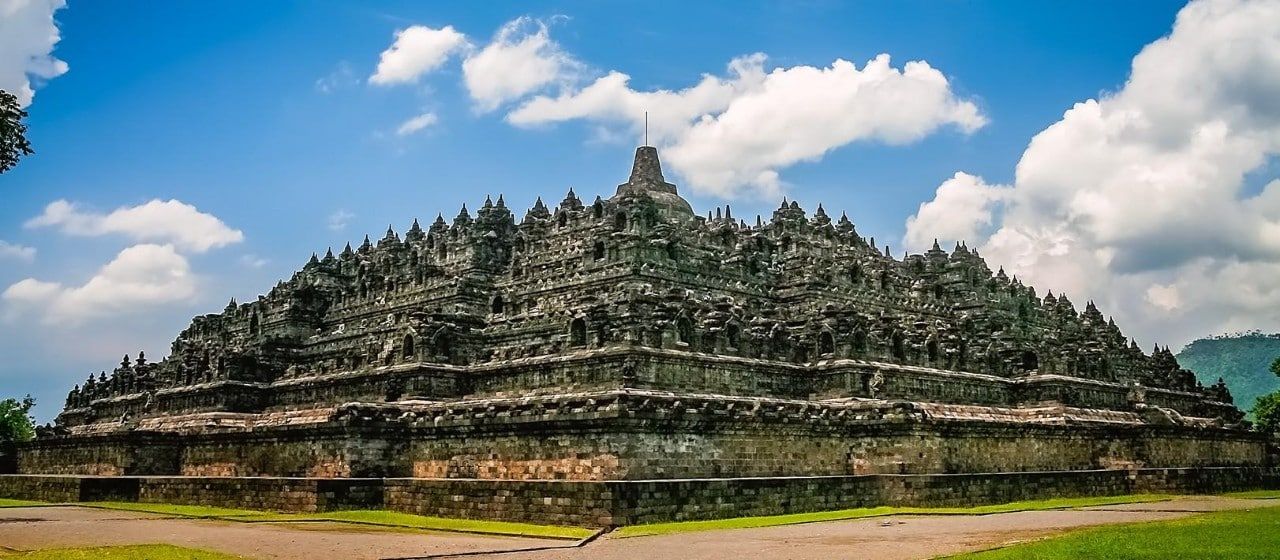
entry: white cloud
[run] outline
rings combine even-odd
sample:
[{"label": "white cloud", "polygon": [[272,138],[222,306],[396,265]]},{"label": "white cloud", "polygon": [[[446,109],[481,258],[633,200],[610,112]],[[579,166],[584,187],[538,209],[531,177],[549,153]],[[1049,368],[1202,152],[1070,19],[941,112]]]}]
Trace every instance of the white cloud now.
[{"label": "white cloud", "polygon": [[239,259],[239,263],[243,266],[247,268],[259,269],[270,263],[270,260],[254,254],[244,254]]},{"label": "white cloud", "polygon": [[576,75],[582,65],[562,50],[550,37],[546,23],[527,17],[520,17],[502,26],[488,45],[467,57],[462,64],[465,84],[480,111],[491,111],[506,102],[520,97],[554,83],[565,83]]},{"label": "white cloud", "polygon": [[322,94],[328,94],[339,88],[352,85],[358,83],[353,69],[350,63],[344,61],[340,61],[331,72],[316,80],[315,85],[315,89]]},{"label": "white cloud", "polygon": [[24,107],[30,104],[34,96],[34,87],[39,85],[41,81],[54,78],[68,71],[67,63],[52,56],[52,51],[61,37],[53,16],[56,11],[66,5],[64,0],[0,0],[0,88],[15,95],[20,105]]},{"label": "white cloud", "polygon": [[0,240],[0,258],[10,258],[29,262],[34,260],[37,252],[35,248]]},{"label": "white cloud", "polygon": [[434,125],[438,122],[438,118],[434,112],[427,112],[404,121],[397,129],[396,134],[400,136],[404,136],[412,134]]},{"label": "white cloud", "polygon": [[765,71],[763,53],[731,60],[726,78],[706,75],[695,85],[679,91],[659,90],[641,92],[629,87],[629,76],[615,71],[578,90],[562,92],[558,97],[536,96],[511,112],[506,119],[516,126],[530,126],[578,119],[625,126],[638,138],[643,132],[644,112],[649,111],[650,143],[664,148],[664,161],[696,191],[729,198],[746,192],[773,196],[782,186],[779,171],[796,163],[819,160],[829,151],[861,140],[901,144],[915,141],[947,125],[968,133],[988,122],[973,102],[957,98],[944,74],[922,61],[908,62],[899,69],[892,66],[888,55],[880,55],[860,67],[839,58],[828,67],[796,66]]},{"label": "white cloud", "polygon": [[924,251],[930,247],[934,239],[945,239],[949,241],[963,241],[985,239],[993,222],[995,207],[1009,196],[1011,187],[986,184],[981,178],[958,171],[953,177],[938,187],[935,199],[921,204],[917,214],[908,218],[906,225],[905,245],[909,251]]},{"label": "white cloud", "polygon": [[356,215],[344,209],[338,209],[328,217],[327,226],[331,231],[341,231],[345,229],[350,221]]},{"label": "white cloud", "polygon": [[394,44],[380,54],[380,59],[374,74],[370,76],[369,82],[376,85],[390,85],[414,82],[422,75],[437,68],[446,62],[451,55],[467,46],[466,37],[451,26],[435,29],[420,25],[415,25],[396,32]]},{"label": "white cloud", "polygon": [[116,314],[130,314],[148,310],[156,306],[184,301],[195,295],[196,281],[185,258],[170,245],[140,244],[123,250],[83,285],[71,286],[28,278],[11,285],[0,296],[12,309],[22,313],[35,313],[47,324],[79,323],[89,319]]},{"label": "white cloud", "polygon": [[[1033,138],[1017,166],[1011,192],[987,206],[998,205],[1001,218],[992,228],[983,228],[986,212],[947,211],[958,203],[947,200],[946,186],[909,221],[911,230],[992,231],[983,255],[1038,286],[1108,302],[1125,323],[1138,326],[1138,332],[1170,343],[1233,328],[1280,328],[1280,183],[1274,180],[1252,195],[1245,178],[1280,154],[1280,1],[1197,0],[1182,8],[1170,35],[1148,45],[1134,59],[1129,80],[1115,93],[1076,104],[1058,121]],[[967,227],[948,222],[968,221]]]},{"label": "white cloud", "polygon": [[74,204],[65,200],[58,200],[47,205],[42,214],[26,222],[26,228],[56,227],[65,234],[84,236],[99,236],[111,234],[123,234],[135,240],[171,243],[185,250],[201,252],[243,241],[243,233],[229,227],[215,216],[201,212],[193,206],[177,200],[163,201],[156,199],[137,206],[119,208],[107,214],[81,210]]}]

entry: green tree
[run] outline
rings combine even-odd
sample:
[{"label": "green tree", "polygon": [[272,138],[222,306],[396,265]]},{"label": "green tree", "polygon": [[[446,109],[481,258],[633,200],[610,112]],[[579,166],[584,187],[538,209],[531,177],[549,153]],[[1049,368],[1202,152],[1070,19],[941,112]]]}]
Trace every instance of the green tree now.
[{"label": "green tree", "polygon": [[27,114],[19,105],[15,95],[0,89],[0,173],[4,173],[16,166],[20,158],[34,153],[26,137],[27,128],[23,121]]},{"label": "green tree", "polygon": [[1265,433],[1274,434],[1280,431],[1280,391],[1276,391],[1262,396],[1258,398],[1252,410],[1253,417],[1259,430]]},{"label": "green tree", "polygon": [[27,441],[33,438],[35,434],[35,420],[29,413],[35,403],[34,399],[29,395],[21,399],[11,398],[0,401],[0,443],[19,441]]}]

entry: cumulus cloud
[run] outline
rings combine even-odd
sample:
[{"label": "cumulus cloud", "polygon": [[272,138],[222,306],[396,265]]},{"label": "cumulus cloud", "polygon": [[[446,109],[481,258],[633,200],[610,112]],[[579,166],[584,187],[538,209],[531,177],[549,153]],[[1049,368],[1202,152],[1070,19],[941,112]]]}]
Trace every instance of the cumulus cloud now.
[{"label": "cumulus cloud", "polygon": [[[1077,104],[1031,141],[1018,164],[1010,190],[1000,198],[954,197],[952,180],[939,187],[937,196],[908,221],[908,243],[917,243],[927,230],[986,236],[983,254],[1038,286],[1105,301],[1142,334],[1174,342],[1233,328],[1280,329],[1280,181],[1250,187],[1249,175],[1280,154],[1280,1],[1196,0],[1181,10],[1170,34],[1148,45],[1133,59],[1130,77],[1119,91]],[[983,210],[972,212],[974,200],[981,199]]]},{"label": "cumulus cloud", "polygon": [[506,120],[517,126],[530,126],[578,119],[623,126],[638,137],[643,127],[645,110],[649,112],[651,143],[664,148],[664,161],[696,191],[728,198],[747,192],[762,195],[775,195],[782,186],[779,170],[804,161],[816,161],[832,150],[861,140],[898,144],[913,142],[948,125],[968,134],[988,122],[974,102],[957,97],[944,74],[922,61],[907,62],[900,69],[893,66],[888,55],[881,54],[861,67],[839,58],[826,68],[802,65],[765,71],[766,56],[760,53],[731,60],[726,77],[704,75],[698,83],[683,90],[638,91],[630,87],[628,75],[613,71],[580,89],[530,99],[509,113]]},{"label": "cumulus cloud", "polygon": [[65,0],[0,0],[0,88],[15,95],[20,105],[24,107],[33,102],[34,88],[44,81],[60,76],[68,70],[68,64],[52,56],[52,51],[61,37],[54,18],[54,13],[65,5]]},{"label": "cumulus cloud", "polygon": [[958,171],[954,176],[939,187],[934,199],[921,204],[916,214],[908,218],[906,226],[905,246],[912,251],[924,251],[930,247],[934,239],[945,239],[949,241],[961,241],[985,238],[985,230],[991,226],[998,206],[1011,192],[1011,187],[987,184],[979,177]]},{"label": "cumulus cloud", "polygon": [[451,26],[435,29],[420,25],[415,25],[396,32],[393,44],[381,53],[379,62],[374,73],[369,78],[370,83],[382,86],[415,82],[421,76],[443,65],[450,56],[467,46],[466,37]]},{"label": "cumulus cloud", "polygon": [[122,234],[135,240],[169,243],[188,251],[201,252],[243,241],[243,233],[231,228],[213,215],[201,212],[193,206],[177,200],[162,201],[157,199],[136,206],[119,208],[106,214],[83,210],[67,200],[58,200],[47,205],[42,214],[26,221],[25,228],[55,227],[65,234],[83,236],[100,236],[112,234]]},{"label": "cumulus cloud", "polygon": [[35,248],[5,241],[0,239],[0,259],[8,258],[20,260],[29,262],[34,260],[37,252]]},{"label": "cumulus cloud", "polygon": [[404,121],[397,129],[395,133],[399,136],[407,136],[434,125],[438,122],[438,118],[434,112],[427,112]]},{"label": "cumulus cloud", "polygon": [[465,85],[480,111],[492,111],[505,102],[521,97],[553,83],[561,83],[571,80],[581,66],[575,59],[567,54],[551,39],[545,22],[526,17],[521,17],[507,23],[500,28],[491,42],[465,59],[462,66]]},{"label": "cumulus cloud", "polygon": [[107,315],[136,313],[160,305],[183,301],[193,296],[196,290],[196,280],[186,259],[170,245],[140,244],[125,249],[82,285],[74,286],[28,278],[11,285],[0,296],[14,311],[35,313],[46,324],[72,324]]}]

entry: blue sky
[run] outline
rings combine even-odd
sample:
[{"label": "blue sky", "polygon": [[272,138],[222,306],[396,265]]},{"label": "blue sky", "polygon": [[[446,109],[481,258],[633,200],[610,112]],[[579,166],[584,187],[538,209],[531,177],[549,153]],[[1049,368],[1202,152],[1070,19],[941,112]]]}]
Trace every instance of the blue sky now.
[{"label": "blue sky", "polygon": [[[1001,242],[1004,216],[1025,213],[1015,194],[1037,189],[1014,172],[1032,137],[1058,123],[1075,104],[1091,99],[1143,107],[1140,94],[1123,91],[1140,50],[1171,32],[1182,2],[660,2],[440,2],[164,2],[138,6],[118,3],[39,0],[61,36],[48,55],[67,64],[57,77],[33,78],[31,68],[6,77],[0,61],[0,85],[31,79],[30,138],[38,153],[1,177],[0,241],[32,250],[0,261],[0,290],[29,278],[66,287],[83,285],[123,251],[142,242],[173,246],[174,233],[140,233],[139,226],[76,231],[69,221],[29,224],[54,201],[65,200],[84,215],[99,215],[157,200],[176,200],[221,223],[212,233],[241,232],[203,249],[177,247],[164,255],[188,266],[191,291],[179,300],[125,294],[128,305],[86,318],[60,314],[16,297],[0,300],[1,394],[36,394],[42,421],[52,418],[70,384],[141,349],[158,358],[192,314],[219,311],[230,296],[249,300],[287,276],[313,252],[382,234],[389,223],[402,232],[412,219],[453,218],[462,202],[474,209],[487,193],[503,193],[520,216],[538,194],[553,205],[571,185],[582,197],[608,196],[625,177],[638,134],[623,122],[589,116],[527,126],[512,125],[508,115],[532,98],[576,92],[613,70],[624,72],[635,91],[689,88],[707,74],[724,77],[731,59],[763,52],[763,69],[826,68],[839,58],[861,67],[884,52],[897,70],[909,61],[924,61],[944,77],[946,98],[975,107],[983,123],[945,116],[904,142],[873,134],[824,146],[819,155],[772,166],[780,178],[775,191],[756,187],[687,188],[679,167],[668,171],[697,210],[731,202],[738,216],[768,215],[783,193],[811,211],[821,201],[829,212],[847,211],[861,232],[901,250],[909,219],[927,202],[947,203],[942,186],[960,170],[976,178],[954,192],[978,194],[987,212],[964,224],[929,223],[946,233],[973,231],[976,245],[992,234],[992,253],[1025,263]],[[1065,286],[1113,305],[1145,346],[1158,339],[1176,346],[1195,336],[1232,328],[1270,327],[1277,322],[1269,313],[1240,313],[1196,322],[1191,288],[1174,284],[1194,271],[1179,268],[1203,255],[1186,258],[1105,284],[1063,282]],[[484,48],[504,25],[524,16],[526,35],[543,26],[555,52],[572,62],[572,72],[485,111],[464,83],[463,60]],[[411,25],[437,30],[451,25],[472,46],[404,83],[388,86],[370,83],[383,53]],[[1271,144],[1257,148],[1264,163],[1243,163],[1251,178],[1224,187],[1238,203],[1241,189],[1261,192],[1275,174]],[[1123,252],[1128,238],[1101,230],[1077,237]],[[1127,301],[1137,298],[1178,310],[1179,329],[1161,328],[1172,319]],[[403,122],[428,112],[436,122],[412,134],[396,134]],[[798,139],[820,135],[815,129],[773,123]],[[0,39],[0,59],[32,55]],[[1232,247],[1243,263],[1256,247]],[[1024,273],[1053,286],[1057,273],[1037,276]],[[1172,213],[1159,223],[1169,226],[1181,218]],[[651,114],[669,109],[656,102]]]}]

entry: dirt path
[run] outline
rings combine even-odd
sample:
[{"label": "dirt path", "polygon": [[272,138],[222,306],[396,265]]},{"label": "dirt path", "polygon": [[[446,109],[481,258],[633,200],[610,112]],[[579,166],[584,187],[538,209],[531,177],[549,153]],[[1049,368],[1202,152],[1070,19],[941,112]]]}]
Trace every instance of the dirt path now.
[{"label": "dirt path", "polygon": [[42,507],[38,508],[0,508],[0,546],[21,550],[61,547],[163,543],[219,551],[256,559],[300,560],[342,559],[365,560],[482,551],[508,550],[544,546],[564,546],[567,541],[500,537],[447,533],[405,532],[374,528],[354,528],[349,524],[314,523],[290,524],[243,523],[175,518],[128,512],[76,507]]},{"label": "dirt path", "polygon": [[[1280,506],[1280,501],[1198,497],[1155,503],[1107,506],[1075,510],[1024,512],[978,516],[898,516],[764,528],[729,530],[633,538],[602,538],[582,548],[566,548],[566,541],[378,530],[357,530],[342,524],[251,524],[167,518],[153,515],[73,507],[0,509],[0,545],[19,549],[160,542],[222,551],[254,558],[296,560],[399,558],[464,554],[469,558],[498,558],[515,560],[673,558],[697,559],[728,558],[768,558],[794,560],[844,558],[874,558],[882,560],[922,559],[986,548],[1095,525],[1174,519],[1200,512]],[[550,550],[515,552],[522,548],[558,547]]]}]

